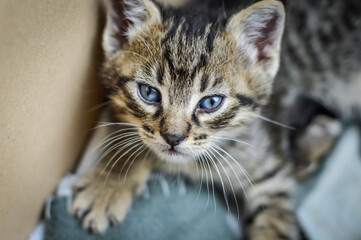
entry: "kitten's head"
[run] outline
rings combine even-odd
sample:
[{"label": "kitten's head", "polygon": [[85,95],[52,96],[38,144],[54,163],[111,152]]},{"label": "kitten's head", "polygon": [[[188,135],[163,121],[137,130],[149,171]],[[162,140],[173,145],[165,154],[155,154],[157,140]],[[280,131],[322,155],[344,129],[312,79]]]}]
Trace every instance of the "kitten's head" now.
[{"label": "kitten's head", "polygon": [[284,18],[284,8],[280,2],[273,0],[261,1],[223,20],[214,20],[204,17],[182,15],[163,10],[151,0],[129,0],[119,1],[113,0],[109,7],[107,23],[103,38],[103,45],[107,59],[103,70],[104,82],[119,121],[131,122],[140,126],[139,134],[145,144],[164,160],[171,161],[185,161],[193,159],[212,146],[216,137],[248,124],[254,120],[254,116],[268,100],[272,89],[272,83],[278,69],[279,62],[280,42],[283,30]]}]

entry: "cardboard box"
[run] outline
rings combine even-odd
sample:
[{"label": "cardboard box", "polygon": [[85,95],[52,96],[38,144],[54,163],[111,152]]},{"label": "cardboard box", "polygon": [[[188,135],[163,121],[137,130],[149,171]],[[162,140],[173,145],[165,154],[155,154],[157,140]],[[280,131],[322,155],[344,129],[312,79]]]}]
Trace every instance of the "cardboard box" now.
[{"label": "cardboard box", "polygon": [[91,128],[95,123],[97,112],[91,109],[100,103],[99,85],[96,72],[99,67],[101,51],[99,42],[104,16],[100,2],[95,0],[58,0],[54,1],[44,0],[5,0],[0,2],[0,154],[0,239],[25,239],[32,230],[41,215],[44,202],[55,188],[58,180],[74,167]]}]

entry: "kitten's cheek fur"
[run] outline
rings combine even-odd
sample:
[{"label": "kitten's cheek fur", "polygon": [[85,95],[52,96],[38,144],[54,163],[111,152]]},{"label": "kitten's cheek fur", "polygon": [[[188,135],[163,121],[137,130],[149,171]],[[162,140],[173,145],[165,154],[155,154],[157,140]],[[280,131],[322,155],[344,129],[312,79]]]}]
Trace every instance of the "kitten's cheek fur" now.
[{"label": "kitten's cheek fur", "polygon": [[74,186],[74,190],[78,192],[75,197],[72,207],[72,213],[77,217],[82,219],[82,225],[84,229],[89,229],[94,233],[102,233],[109,227],[110,223],[115,224],[124,220],[133,200],[134,196],[138,195],[143,192],[146,182],[151,170],[151,163],[148,161],[139,161],[134,163],[125,178],[124,173],[119,177],[118,175],[118,171],[113,170],[113,172],[103,171],[104,165],[100,164],[93,170],[78,180]]}]

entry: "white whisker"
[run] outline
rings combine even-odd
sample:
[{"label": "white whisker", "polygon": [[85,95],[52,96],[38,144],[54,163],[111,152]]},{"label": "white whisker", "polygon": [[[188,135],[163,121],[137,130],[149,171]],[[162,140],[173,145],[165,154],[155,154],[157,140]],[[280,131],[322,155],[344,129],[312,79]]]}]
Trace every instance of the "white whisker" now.
[{"label": "white whisker", "polygon": [[[98,165],[102,160],[103,159],[111,152],[117,148],[130,142],[139,138],[139,136],[137,135],[133,135],[135,136],[131,136],[129,137],[131,138],[127,138],[120,142],[116,144],[115,144],[104,153],[103,151],[102,155],[98,158],[96,165]],[[130,136],[124,136],[121,138],[128,137]],[[120,140],[119,138],[118,140]]]},{"label": "white whisker", "polygon": [[233,60],[237,57],[239,57],[240,54],[236,55],[235,55],[227,59],[218,65],[216,69],[215,67],[215,70],[212,71],[210,75],[212,76],[214,73],[218,71],[218,69],[225,65],[227,63]]},{"label": "white whisker", "polygon": [[[119,160],[133,149],[144,143],[140,142],[138,143],[137,143],[126,151],[119,157],[117,159],[112,165],[110,170],[107,175],[105,181],[106,182],[108,178],[109,177],[111,172],[114,167],[119,161]],[[139,141],[141,141],[140,139]]]},{"label": "white whisker", "polygon": [[144,161],[146,159],[151,151],[149,148],[143,159],[141,160]]},{"label": "white whisker", "polygon": [[107,139],[101,143],[97,146],[96,147],[94,150],[98,149],[100,147],[105,144],[107,144],[102,148],[102,152],[110,145],[117,141],[118,141],[123,138],[139,135],[135,132],[130,132],[132,133],[126,132],[128,133],[123,133],[116,136],[114,136],[110,138]]},{"label": "white whisker", "polygon": [[[93,147],[90,151],[92,154],[96,152],[100,147],[110,141],[115,142],[111,140],[119,137],[120,138],[116,140],[122,139],[120,137],[124,134],[122,134],[112,137],[111,136],[121,132],[123,131],[127,131],[132,130],[137,128],[124,128],[126,129],[121,129],[117,131],[113,132],[109,134],[105,137],[100,140],[99,142],[100,142],[97,146]],[[102,153],[108,146],[108,145],[104,147],[103,147],[101,151]]]},{"label": "white whisker", "polygon": [[[122,68],[124,68],[130,66],[144,66],[142,64],[136,63],[131,63],[123,65],[119,66]],[[121,75],[120,71],[119,73],[117,69],[116,71],[119,77],[120,75],[121,77]]]},{"label": "white whisker", "polygon": [[254,186],[255,183],[252,178],[243,166],[236,160],[231,155],[218,145],[214,144],[213,146],[215,147],[227,155],[230,159],[236,163],[236,164],[240,169],[253,189],[256,195],[258,196],[258,194]]},{"label": "white whisker", "polygon": [[160,67],[160,66],[154,55],[149,46],[144,39],[145,38],[139,37],[141,40],[145,45],[148,50],[152,56],[152,57],[159,67]]},{"label": "white whisker", "polygon": [[123,166],[119,173],[119,177],[121,173],[123,168],[126,164],[132,155],[140,150],[141,150],[133,159],[129,165],[126,171],[124,178],[124,183],[126,180],[126,178],[129,171],[131,167],[140,154],[146,150],[147,148],[144,144],[142,145],[128,158],[126,162]]},{"label": "white whisker", "polygon": [[235,176],[241,188],[244,193],[247,200],[248,201],[249,201],[248,198],[247,194],[241,180],[240,179],[238,175],[234,169],[233,167],[228,160],[213,147],[211,145],[211,149],[221,157],[222,157],[222,158],[230,168],[233,173]]},{"label": "white whisker", "polygon": [[115,147],[112,147],[112,151],[113,150],[118,147],[123,146],[117,150],[115,154],[110,158],[104,168],[101,172],[101,174],[102,174],[113,160],[119,153],[129,146],[133,144],[137,143],[141,141],[138,137],[134,137],[130,140],[127,140],[126,143],[117,144]]},{"label": "white whisker", "polygon": [[253,148],[257,148],[255,146],[249,143],[236,139],[227,137],[219,136],[212,136],[211,139],[221,139],[233,141],[249,146]]},{"label": "white whisker", "polygon": [[123,122],[97,122],[102,125],[99,125],[93,128],[93,129],[102,128],[100,127],[115,126],[132,126],[140,128],[140,126],[136,124],[127,123]]},{"label": "white whisker", "polygon": [[270,119],[260,115],[258,115],[254,113],[253,114],[255,117],[267,122],[268,122],[277,126],[278,126],[288,129],[292,130],[296,130],[296,128],[283,123],[281,123],[277,121]]},{"label": "white whisker", "polygon": [[198,158],[198,162],[200,163],[201,171],[201,176],[200,185],[198,193],[196,200],[198,200],[200,193],[202,189],[203,181],[203,163],[201,159],[200,158],[199,156]]},{"label": "white whisker", "polygon": [[209,151],[209,153],[210,153],[214,156],[216,161],[221,165],[221,169],[222,167],[224,174],[225,172],[226,178],[227,178],[231,188],[233,196],[236,206],[238,220],[240,219],[239,210],[239,208],[236,194],[235,193],[233,185],[231,180],[225,168],[222,163],[215,155],[212,151]]},{"label": "white whisker", "polygon": [[224,199],[227,207],[228,213],[230,213],[231,212],[229,204],[227,197],[227,193],[226,188],[224,184],[223,179],[218,168],[216,164],[212,158],[210,154],[209,154],[207,149],[205,149],[205,153],[207,157],[211,162],[219,177],[221,182],[222,190]]},{"label": "white whisker", "polygon": [[179,187],[180,177],[180,164],[178,161],[178,169],[177,180],[177,184]]},{"label": "white whisker", "polygon": [[[133,138],[122,141],[122,142],[115,145],[109,150],[106,152],[111,152],[116,149],[119,148],[115,154],[113,154],[113,157],[109,159],[107,165],[104,167],[107,167],[110,161],[111,162],[114,158],[114,157],[127,147],[135,142],[141,141],[137,139],[139,138],[137,137],[133,137]],[[100,161],[103,159],[101,158],[98,160]],[[105,157],[108,153],[107,154],[103,156]]]},{"label": "white whisker", "polygon": [[128,51],[130,50],[126,51],[121,51],[124,53],[130,53],[135,55],[143,59],[147,62],[148,62],[148,59],[145,57],[133,51]]},{"label": "white whisker", "polygon": [[211,179],[212,191],[213,196],[213,200],[215,211],[216,213],[216,206],[215,193],[214,180],[212,170],[208,161],[205,160],[206,165],[207,164]]},{"label": "white whisker", "polygon": [[111,102],[112,101],[108,101],[104,102],[93,107],[88,110],[88,112],[92,112],[101,108],[110,104]]},{"label": "white whisker", "polygon": [[[144,144],[139,144],[141,143],[137,144],[137,146],[139,146],[134,152],[130,154],[126,160],[122,165],[122,168],[120,170],[118,176],[120,180],[120,178],[121,174],[124,168],[127,164],[129,160],[130,160],[132,156],[136,154],[140,149],[144,148]],[[128,171],[129,168],[126,170]],[[137,154],[136,158],[138,156]],[[130,163],[129,167],[130,165],[131,165]]]},{"label": "white whisker", "polygon": [[209,203],[209,197],[210,199],[209,194],[209,184],[208,173],[206,163],[206,161],[203,161],[203,159],[201,155],[202,163],[204,166],[206,176],[206,180],[207,194],[207,200],[205,208],[207,208]]},{"label": "white whisker", "polygon": [[127,133],[123,133],[112,137],[107,139],[107,140],[104,141],[96,147],[98,148],[105,144],[107,144],[101,149],[105,149],[110,145],[115,142],[119,140],[127,137],[138,136],[138,133],[136,132],[125,132]]}]

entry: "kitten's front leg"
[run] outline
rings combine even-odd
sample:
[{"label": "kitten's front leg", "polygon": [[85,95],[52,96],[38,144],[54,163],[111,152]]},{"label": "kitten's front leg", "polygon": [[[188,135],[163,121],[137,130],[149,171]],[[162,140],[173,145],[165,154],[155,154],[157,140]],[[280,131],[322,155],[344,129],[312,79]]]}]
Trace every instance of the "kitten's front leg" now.
[{"label": "kitten's front leg", "polygon": [[110,171],[104,171],[105,166],[101,164],[81,178],[74,186],[75,190],[78,192],[75,197],[72,208],[72,213],[82,220],[84,228],[89,229],[94,233],[103,232],[108,228],[110,221],[113,225],[117,222],[121,222],[125,217],[134,197],[139,194],[144,190],[147,179],[151,171],[151,161],[135,161],[131,167],[125,178],[125,173],[127,168],[123,169],[121,176],[117,170]]},{"label": "kitten's front leg", "polygon": [[276,168],[272,171],[265,173],[263,177],[255,180],[255,189],[250,188],[248,192],[249,199],[245,224],[247,239],[254,240],[279,240],[283,239],[296,240],[300,239],[300,234],[298,225],[295,214],[295,208],[292,193],[295,189],[295,182],[288,169],[278,169]]}]

